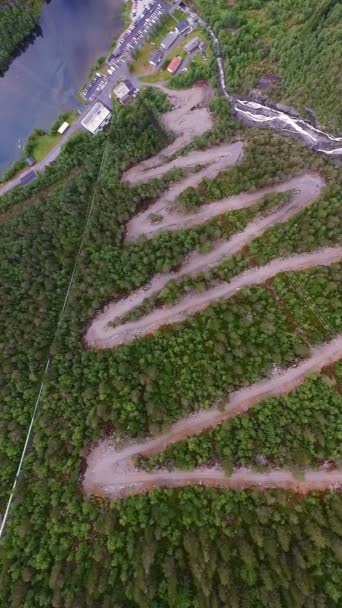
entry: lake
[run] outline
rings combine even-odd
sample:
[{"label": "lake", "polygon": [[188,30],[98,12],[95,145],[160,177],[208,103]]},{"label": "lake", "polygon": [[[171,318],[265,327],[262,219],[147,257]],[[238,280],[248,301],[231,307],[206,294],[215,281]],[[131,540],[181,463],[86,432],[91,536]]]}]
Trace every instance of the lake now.
[{"label": "lake", "polygon": [[25,142],[28,136],[34,128],[48,129],[61,112],[72,108],[78,103],[75,96],[85,82],[90,68],[99,57],[106,54],[114,37],[119,35],[123,26],[122,12],[123,0],[54,0],[44,6],[40,21],[41,35],[18,57],[12,62],[8,70],[0,80],[0,175],[15,160],[22,156],[17,141]]}]

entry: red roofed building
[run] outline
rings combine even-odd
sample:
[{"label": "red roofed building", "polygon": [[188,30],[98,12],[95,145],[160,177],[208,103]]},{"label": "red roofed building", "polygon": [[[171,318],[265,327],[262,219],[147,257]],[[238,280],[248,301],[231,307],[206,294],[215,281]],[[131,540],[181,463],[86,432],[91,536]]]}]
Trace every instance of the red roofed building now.
[{"label": "red roofed building", "polygon": [[171,73],[172,74],[176,73],[182,63],[182,58],[178,56],[178,57],[173,58],[167,68],[167,71]]}]

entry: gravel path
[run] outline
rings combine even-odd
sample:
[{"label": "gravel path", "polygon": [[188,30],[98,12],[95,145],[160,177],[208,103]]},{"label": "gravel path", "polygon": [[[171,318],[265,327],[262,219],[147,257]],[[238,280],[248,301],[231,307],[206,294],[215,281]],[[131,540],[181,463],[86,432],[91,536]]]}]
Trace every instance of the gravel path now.
[{"label": "gravel path", "polygon": [[[160,153],[140,163],[128,171],[124,176],[125,180],[132,183],[143,180],[145,172],[161,165],[165,163],[167,158],[173,155],[182,148],[193,141],[196,136],[202,135],[212,128],[213,124],[213,120],[208,105],[210,99],[215,94],[209,86],[205,85],[203,86],[195,86],[190,89],[174,91],[167,89],[162,86],[157,87],[166,93],[170,101],[173,106],[173,110],[162,115],[161,120],[162,125],[167,131],[171,132],[176,136],[174,141]],[[154,175],[159,176],[158,170]],[[153,177],[153,171],[149,176]]]},{"label": "gravel path", "polygon": [[[126,228],[126,240],[133,240],[147,233],[150,237],[166,228],[179,227],[181,221],[187,223],[188,216],[176,210],[174,204],[178,196],[188,188],[197,186],[205,178],[214,179],[222,171],[238,163],[243,155],[243,146],[242,142],[212,147],[205,151],[194,151],[185,156],[180,157],[163,165],[150,170],[127,173],[126,177],[132,183],[162,175],[174,168],[189,168],[204,164],[203,168],[196,172],[191,174],[171,185],[161,197],[145,211],[132,218]],[[158,214],[161,220],[156,224],[151,220],[152,214]]]},{"label": "gravel path", "polygon": [[135,467],[133,459],[139,455],[148,456],[162,452],[169,446],[190,437],[198,435],[221,424],[228,419],[244,413],[266,398],[288,394],[302,384],[306,377],[315,372],[320,372],[323,367],[331,365],[342,357],[342,335],[327,343],[311,350],[310,356],[302,361],[297,366],[275,373],[271,376],[246,388],[232,392],[223,409],[215,407],[197,412],[180,420],[171,426],[168,432],[158,437],[131,444],[118,450],[108,438],[102,442],[91,451],[87,460],[87,466],[83,481],[83,488],[86,494],[113,497],[121,497],[129,494],[147,491],[155,487],[178,487],[192,484],[214,486],[236,489],[254,487],[266,488],[275,487],[298,492],[321,491],[342,486],[342,471],[328,471],[324,470],[306,471],[303,480],[295,479],[290,471],[282,470],[275,470],[265,473],[259,473],[246,469],[238,469],[228,478],[220,468],[198,469],[190,472],[176,470],[172,471],[158,470],[150,472],[141,471]]},{"label": "gravel path", "polygon": [[[192,168],[204,164],[211,165],[206,171],[210,171],[210,168],[220,161],[222,169],[232,165],[240,160],[243,147],[242,142],[238,142],[234,144],[223,144],[218,146],[214,146],[206,150],[194,150],[183,156],[179,156],[176,158],[167,162],[163,157],[163,163],[150,168],[145,168],[146,161],[128,170],[123,176],[123,180],[131,184],[135,184],[141,182],[145,182],[153,178],[160,177],[175,168]],[[215,175],[211,176],[210,173],[204,172],[203,177],[215,177]]]},{"label": "gravel path", "polygon": [[[162,175],[174,167],[193,167],[198,164],[206,164],[204,168],[175,184],[147,211],[132,219],[127,228],[127,240],[133,240],[143,235],[152,236],[162,230],[175,230],[204,223],[225,212],[249,207],[267,193],[292,191],[291,202],[270,213],[253,221],[241,232],[224,242],[220,242],[207,254],[193,254],[182,266],[179,271],[155,276],[149,285],[106,307],[92,322],[85,335],[87,346],[96,349],[115,347],[155,331],[162,325],[178,322],[222,298],[228,299],[240,288],[263,283],[279,273],[330,264],[342,260],[342,247],[328,248],[273,261],[262,267],[246,271],[226,283],[222,283],[204,293],[190,293],[174,306],[157,309],[139,320],[114,327],[107,326],[110,321],[117,321],[147,298],[158,293],[169,281],[187,274],[194,275],[216,265],[225,258],[241,250],[247,244],[275,224],[287,221],[294,215],[317,200],[325,184],[319,176],[308,173],[279,184],[251,193],[245,193],[202,206],[194,213],[182,213],[172,206],[178,195],[188,187],[196,185],[206,176],[214,177],[226,167],[240,161],[243,151],[241,142],[194,153],[171,161],[167,159],[198,134],[208,129],[209,115],[203,94],[184,92],[174,94],[175,109],[164,118],[164,126],[176,132],[176,140],[161,153],[131,169],[123,176],[128,183],[136,183]],[[170,445],[213,428],[227,419],[245,412],[266,398],[289,393],[302,383],[308,375],[334,363],[342,357],[342,334],[330,342],[312,350],[310,356],[294,367],[275,373],[262,381],[232,393],[224,407],[201,410],[173,424],[167,433],[151,439],[129,444],[117,450],[110,439],[106,439],[93,449],[88,457],[83,483],[84,492],[88,495],[118,498],[150,490],[157,487],[180,487],[188,485],[201,485],[234,489],[255,488],[263,489],[273,487],[302,493],[340,488],[342,484],[342,471],[307,470],[299,480],[289,470],[276,470],[260,473],[247,469],[236,469],[229,477],[218,467],[196,469],[192,471],[158,470],[147,472],[137,469],[134,462],[136,456],[158,454]],[[163,216],[159,224],[154,224],[149,216],[153,212]],[[203,124],[199,124],[204,110]]]},{"label": "gravel path", "polygon": [[[175,198],[191,184],[191,177],[195,186],[210,170],[215,171],[222,162],[219,161],[210,167],[203,170],[201,179],[196,179],[197,174],[191,175],[174,185],[154,204],[145,211],[132,218],[127,224],[126,233],[126,240],[131,241],[140,237],[151,238],[162,231],[167,230],[176,230],[202,224],[226,212],[249,207],[267,194],[294,191],[291,201],[291,208],[299,210],[316,201],[325,183],[320,176],[308,173],[293,178],[281,184],[265,187],[256,191],[239,194],[218,201],[203,205],[191,213],[181,212],[174,204]],[[239,157],[239,144],[233,144],[234,148],[230,155],[231,164],[235,164]],[[154,223],[150,215],[156,213],[161,216],[158,222]],[[286,216],[287,210],[284,214],[280,208],[278,212],[278,217]]]},{"label": "gravel path", "polygon": [[178,271],[157,275],[152,280],[150,284],[135,291],[127,297],[106,306],[92,321],[85,334],[85,340],[88,347],[96,349],[110,348],[120,345],[157,330],[160,326],[181,321],[218,299],[231,297],[238,288],[262,283],[279,273],[294,270],[300,270],[315,266],[331,264],[341,259],[341,248],[331,248],[297,256],[292,256],[286,259],[275,260],[266,266],[246,272],[236,277],[229,283],[224,283],[208,291],[204,294],[192,293],[172,307],[159,308],[143,318],[114,327],[107,325],[112,321],[118,321],[131,310],[142,304],[145,299],[157,294],[163,289],[170,280],[178,279],[185,275],[195,276],[199,273],[214,267],[225,259],[243,249],[249,242],[258,237],[275,224],[285,222],[300,210],[313,203],[319,195],[324,183],[320,177],[308,173],[280,185],[233,197],[202,207],[196,215],[196,222],[206,222],[209,218],[226,210],[241,208],[251,205],[268,192],[284,192],[292,189],[293,195],[289,203],[263,217],[255,219],[242,231],[233,236],[227,241],[217,243],[213,250],[206,254],[194,253],[181,267]]},{"label": "gravel path", "polygon": [[229,299],[241,288],[262,284],[279,274],[285,272],[300,271],[310,268],[330,265],[342,260],[342,247],[336,247],[317,250],[311,253],[300,254],[281,259],[277,259],[264,266],[250,269],[235,277],[229,283],[224,282],[202,293],[192,292],[172,306],[166,306],[152,310],[152,312],[134,321],[128,321],[115,327],[107,325],[111,321],[119,320],[121,316],[142,303],[146,297],[157,294],[165,284],[166,279],[169,275],[160,275],[160,281],[154,280],[153,287],[145,291],[140,289],[132,294],[128,298],[108,307],[94,319],[86,334],[85,339],[88,346],[95,349],[103,349],[116,347],[153,333],[163,326],[170,325],[184,321],[190,316],[203,310],[212,303]]}]

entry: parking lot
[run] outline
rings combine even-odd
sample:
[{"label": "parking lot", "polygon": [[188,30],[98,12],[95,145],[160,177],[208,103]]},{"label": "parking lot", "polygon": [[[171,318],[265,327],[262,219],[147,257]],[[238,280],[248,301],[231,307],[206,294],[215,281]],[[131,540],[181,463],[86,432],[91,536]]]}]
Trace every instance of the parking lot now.
[{"label": "parking lot", "polygon": [[100,73],[96,73],[95,75],[87,85],[82,91],[82,95],[86,100],[90,102],[94,101],[101,92],[105,87],[108,81],[108,76]]},{"label": "parking lot", "polygon": [[149,3],[141,14],[133,23],[127,31],[122,36],[113,54],[109,57],[108,62],[110,64],[109,73],[112,75],[133,53],[137,49],[144,44],[145,40],[149,37],[163,16],[168,14],[172,11],[172,7],[168,5],[162,0],[154,0]]}]

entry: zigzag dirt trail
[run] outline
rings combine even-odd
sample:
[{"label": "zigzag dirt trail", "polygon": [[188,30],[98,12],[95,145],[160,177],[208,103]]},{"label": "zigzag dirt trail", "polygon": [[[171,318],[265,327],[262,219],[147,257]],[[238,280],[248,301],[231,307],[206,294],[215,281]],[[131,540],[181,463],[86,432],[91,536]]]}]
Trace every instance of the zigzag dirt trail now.
[{"label": "zigzag dirt trail", "polygon": [[293,491],[304,492],[311,490],[325,490],[342,486],[342,470],[328,472],[323,470],[307,471],[301,481],[297,480],[290,471],[276,470],[260,474],[247,469],[236,469],[231,477],[227,477],[221,468],[198,469],[191,471],[172,471],[160,470],[148,472],[138,470],[134,465],[133,459],[139,455],[148,456],[161,452],[170,445],[199,434],[220,424],[225,420],[245,412],[261,401],[269,397],[287,394],[300,385],[308,375],[334,363],[342,357],[342,334],[332,341],[312,350],[310,357],[304,360],[295,368],[290,368],[243,389],[233,392],[223,409],[216,407],[206,410],[201,410],[173,424],[167,433],[158,437],[131,444],[120,450],[116,450],[111,441],[106,440],[93,449],[88,458],[86,471],[83,482],[84,491],[88,494],[115,497],[120,497],[149,490],[155,487],[177,487],[192,484],[199,484],[229,488],[245,488],[257,486],[285,488]]},{"label": "zigzag dirt trail", "polygon": [[178,322],[222,297],[231,297],[236,289],[262,283],[281,272],[300,270],[316,266],[331,264],[341,259],[342,248],[331,248],[288,258],[275,260],[266,266],[246,272],[236,277],[229,283],[225,283],[208,291],[204,294],[193,293],[172,307],[159,308],[143,318],[113,327],[108,323],[116,321],[141,304],[147,298],[159,293],[169,281],[187,275],[193,276],[214,267],[228,257],[240,251],[252,240],[260,236],[268,229],[276,224],[285,222],[302,209],[312,204],[318,197],[324,185],[323,180],[317,175],[305,174],[281,184],[250,193],[235,196],[201,207],[197,213],[181,216],[174,228],[187,223],[196,224],[204,223],[209,219],[226,211],[250,206],[267,193],[292,191],[293,193],[289,203],[263,217],[259,217],[248,224],[246,228],[226,241],[216,243],[212,251],[206,254],[193,253],[178,271],[156,275],[148,286],[138,289],[127,297],[109,305],[93,319],[85,335],[87,346],[93,348],[112,348],[157,330],[162,325]]},{"label": "zigzag dirt trail", "polygon": [[[274,260],[265,266],[245,271],[228,282],[222,283],[204,293],[192,293],[172,306],[155,310],[138,320],[120,324],[120,319],[150,296],[155,295],[171,280],[187,275],[194,275],[213,267],[226,258],[242,250],[244,246],[273,226],[286,221],[317,200],[325,184],[320,176],[309,173],[290,179],[284,183],[237,195],[201,207],[194,213],[182,213],[174,205],[176,197],[190,185],[196,185],[206,176],[214,177],[223,169],[238,162],[243,154],[243,145],[240,141],[201,152],[196,151],[175,160],[166,159],[193,136],[192,130],[182,134],[184,120],[190,111],[198,112],[207,109],[195,106],[203,99],[203,93],[197,91],[189,97],[176,95],[177,108],[164,118],[164,124],[169,126],[178,114],[179,122],[176,141],[158,155],[129,170],[123,178],[130,183],[146,180],[169,171],[173,167],[193,167],[199,164],[207,165],[198,172],[189,175],[169,189],[154,205],[131,220],[127,228],[127,240],[133,240],[143,235],[150,237],[163,230],[174,230],[203,223],[225,212],[249,207],[267,193],[292,191],[290,202],[250,222],[246,228],[226,241],[217,242],[208,254],[192,254],[178,271],[155,276],[149,285],[108,306],[93,319],[85,335],[86,346],[95,349],[113,348],[155,331],[161,326],[181,321],[217,300],[230,298],[240,288],[263,283],[280,273],[333,264],[342,260],[342,247],[332,247]],[[213,428],[229,418],[244,413],[261,401],[272,396],[287,394],[300,385],[308,375],[334,363],[342,357],[342,335],[311,351],[311,355],[296,367],[284,370],[250,386],[231,393],[224,407],[201,410],[173,424],[168,432],[160,436],[131,444],[117,450],[108,438],[92,450],[87,460],[87,468],[82,482],[85,494],[117,498],[150,490],[156,487],[178,487],[195,484],[235,489],[250,488],[280,488],[302,493],[340,488],[342,484],[342,470],[307,470],[299,481],[289,470],[276,470],[260,473],[247,469],[236,469],[229,478],[219,467],[197,469],[193,471],[161,470],[146,472],[135,468],[134,457],[158,454],[170,445]],[[162,216],[156,225],[149,216],[155,212]],[[197,133],[208,126],[208,122],[198,128]],[[107,325],[112,321],[119,323],[116,327]]]}]

